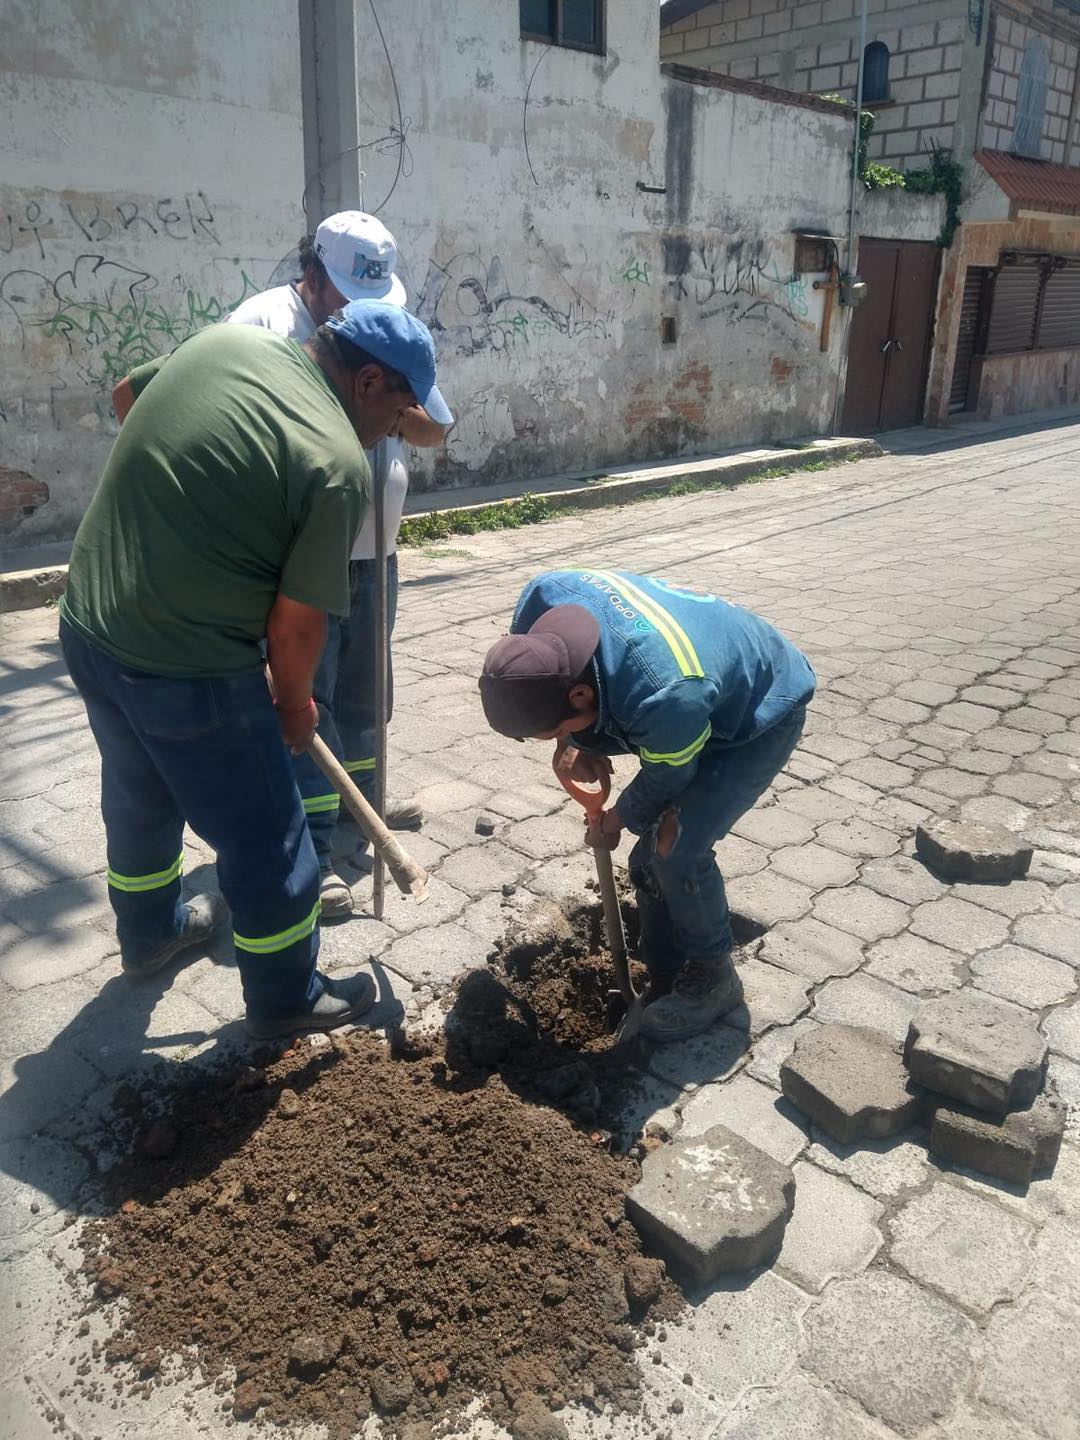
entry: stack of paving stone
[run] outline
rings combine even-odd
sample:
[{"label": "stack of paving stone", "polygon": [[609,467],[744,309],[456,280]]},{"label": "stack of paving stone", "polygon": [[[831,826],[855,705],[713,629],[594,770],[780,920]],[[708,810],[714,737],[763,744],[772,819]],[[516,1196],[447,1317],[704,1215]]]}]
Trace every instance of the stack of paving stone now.
[{"label": "stack of paving stone", "polygon": [[[1030,1015],[980,992],[965,989],[924,1003],[910,1024],[903,1050],[879,1032],[830,1024],[802,1038],[781,1069],[782,1092],[828,1134],[846,1145],[898,1133],[919,1118],[930,1126],[929,1150],[945,1159],[1013,1183],[1026,1184],[1055,1164],[1064,1132],[1066,1108],[1046,1083],[1048,1047]],[[915,848],[927,864],[946,878],[1002,883],[1027,873],[1032,851],[1005,829],[938,820],[918,828]]]},{"label": "stack of paving stone", "polygon": [[[925,1002],[912,1021],[903,1047],[881,1031],[838,1024],[822,1024],[800,1037],[780,1072],[783,1094],[824,1132],[846,1146],[895,1135],[920,1121],[930,1125],[929,1149],[942,1158],[1020,1185],[1055,1165],[1065,1127],[1066,1108],[1046,1084],[1048,1048],[1033,1019],[1016,1008],[970,989]],[[646,1156],[640,1182],[627,1194],[626,1211],[649,1246],[688,1280],[706,1285],[721,1274],[751,1270],[775,1258],[795,1204],[794,1172],[721,1124],[701,1134],[665,1145]],[[938,820],[918,830],[916,847],[925,862],[948,879],[1002,882],[1026,873],[1032,854],[1007,830]]]}]

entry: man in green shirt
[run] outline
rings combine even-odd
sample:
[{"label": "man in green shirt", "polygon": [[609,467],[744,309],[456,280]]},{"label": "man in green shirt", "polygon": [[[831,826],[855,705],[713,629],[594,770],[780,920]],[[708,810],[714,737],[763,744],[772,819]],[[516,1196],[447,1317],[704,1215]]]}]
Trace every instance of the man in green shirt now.
[{"label": "man in green shirt", "polygon": [[[369,976],[333,981],[317,972],[318,868],[288,757],[308,745],[318,717],[310,690],[329,614],[348,611],[348,557],[371,491],[363,447],[376,444],[416,402],[439,420],[448,413],[436,386],[432,339],[423,325],[394,304],[363,301],[349,304],[302,346],[258,328],[213,326],[185,343],[171,357],[139,367],[113,394],[123,427],[76,538],[60,625],[63,650],[102,754],[102,807],[107,834],[109,888],[126,973],[146,976],[207,937],[225,914],[216,896],[181,901],[180,872],[185,821],[217,850],[218,876],[232,919],[250,1032],[260,1037],[337,1026],[366,1011],[375,999]],[[262,670],[264,644],[275,688],[272,699]]]}]

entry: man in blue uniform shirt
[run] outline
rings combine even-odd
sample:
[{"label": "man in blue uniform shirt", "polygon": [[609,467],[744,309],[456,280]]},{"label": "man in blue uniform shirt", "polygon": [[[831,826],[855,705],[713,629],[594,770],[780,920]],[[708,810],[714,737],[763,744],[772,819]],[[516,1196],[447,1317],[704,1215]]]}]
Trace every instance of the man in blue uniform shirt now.
[{"label": "man in blue uniform shirt", "polygon": [[816,680],[807,659],[768,622],[740,607],[648,577],[606,571],[566,570],[541,575],[524,588],[508,634],[489,649],[479,683],[485,714],[494,731],[517,738],[553,739],[578,750],[570,774],[584,782],[611,771],[610,754],[637,754],[642,768],[604,816],[592,843],[615,849],[624,828],[639,837],[628,862],[639,906],[641,956],[650,973],[650,988],[640,1033],[660,1042],[698,1034],[742,1001],[742,988],[731,959],[732,933],[724,885],[712,848],[768,788],[799,740]]}]

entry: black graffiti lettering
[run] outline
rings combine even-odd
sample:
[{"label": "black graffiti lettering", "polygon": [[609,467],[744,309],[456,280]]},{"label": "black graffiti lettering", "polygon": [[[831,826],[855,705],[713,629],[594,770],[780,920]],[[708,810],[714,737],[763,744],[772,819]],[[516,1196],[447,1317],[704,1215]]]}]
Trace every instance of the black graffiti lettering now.
[{"label": "black graffiti lettering", "polygon": [[100,206],[95,204],[93,214],[85,221],[81,219],[72,205],[68,203],[65,207],[69,215],[88,241],[98,243],[108,238],[112,232],[112,224],[102,216]]},{"label": "black graffiti lettering", "polygon": [[182,228],[178,233],[169,227],[182,225],[182,216],[177,210],[165,208],[173,205],[173,200],[169,197],[158,200],[155,209],[155,213],[165,232],[170,238],[178,240],[187,237]]},{"label": "black graffiti lettering", "polygon": [[47,227],[52,227],[53,221],[47,218],[41,222],[42,210],[40,204],[36,201],[32,201],[27,204],[24,213],[26,223],[18,226],[21,233],[33,233],[38,250],[40,259],[45,259],[45,252],[41,232]]},{"label": "black graffiti lettering", "polygon": [[158,231],[151,221],[141,214],[138,203],[130,200],[117,203],[115,207],[116,212],[120,219],[125,231],[129,230],[136,223],[146,226],[152,234],[157,235]]},{"label": "black graffiti lettering", "polygon": [[220,243],[217,235],[212,227],[215,219],[214,214],[204,193],[200,190],[197,194],[196,199],[197,204],[193,204],[192,196],[186,196],[185,201],[189,219],[192,229],[192,233],[196,238],[200,238],[200,232],[216,243]]}]

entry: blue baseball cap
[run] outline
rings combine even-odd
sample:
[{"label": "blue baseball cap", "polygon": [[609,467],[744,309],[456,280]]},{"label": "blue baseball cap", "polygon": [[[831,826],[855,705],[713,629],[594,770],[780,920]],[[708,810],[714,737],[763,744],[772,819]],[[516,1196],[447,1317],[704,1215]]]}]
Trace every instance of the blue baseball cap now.
[{"label": "blue baseball cap", "polygon": [[381,362],[403,374],[408,381],[417,402],[434,421],[445,426],[454,424],[453,417],[435,384],[436,368],[433,340],[427,327],[400,306],[386,301],[356,300],[346,305],[325,321],[328,328]]}]

